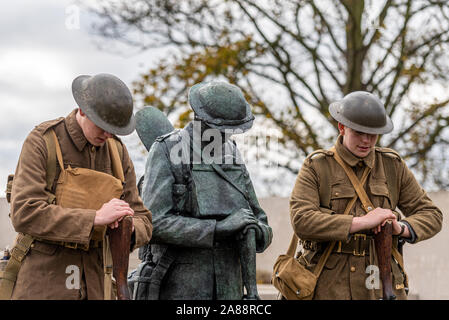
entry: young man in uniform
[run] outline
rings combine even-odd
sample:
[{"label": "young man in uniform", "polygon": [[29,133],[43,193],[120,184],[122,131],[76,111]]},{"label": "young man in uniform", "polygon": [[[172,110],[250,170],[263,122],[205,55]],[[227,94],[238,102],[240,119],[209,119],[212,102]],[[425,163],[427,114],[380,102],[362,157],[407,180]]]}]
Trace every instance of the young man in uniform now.
[{"label": "young man in uniform", "polygon": [[[19,234],[31,236],[34,240],[21,262],[11,299],[104,299],[103,241],[93,240],[95,228],[103,226],[115,228],[123,217],[132,215],[133,229],[130,251],[150,241],[152,233],[152,219],[150,211],[144,206],[137,192],[134,168],[126,148],[115,135],[128,135],[135,129],[132,98],[129,89],[121,80],[111,74],[100,74],[93,76],[79,76],[72,83],[73,95],[79,107],[71,112],[67,117],[45,122],[35,127],[25,140],[15,174],[11,200],[11,217],[14,228]],[[47,183],[49,167],[48,160],[50,149],[43,135],[52,130],[55,134],[60,147],[63,164],[66,170],[70,168],[85,168],[113,176],[113,167],[107,139],[113,139],[112,144],[123,151],[118,153],[123,171],[124,179],[121,199],[111,197],[97,209],[74,207],[64,207],[58,204],[58,196],[54,202],[57,185],[64,182],[58,180],[62,169],[58,161],[51,190],[47,190]],[[81,201],[75,192],[71,192],[72,201]]]},{"label": "young man in uniform", "polygon": [[[299,173],[290,199],[291,221],[296,235],[300,238],[304,250],[300,261],[312,270],[329,243],[333,240],[337,242],[318,280],[313,299],[380,299],[382,290],[369,285],[367,267],[376,263],[373,237],[386,220],[392,220],[393,230],[393,245],[397,248],[399,240],[414,243],[428,239],[440,231],[442,226],[442,214],[420,186],[398,153],[392,149],[375,147],[379,135],[391,132],[393,125],[378,97],[366,92],[352,92],[339,101],[331,104],[329,108],[330,114],[338,123],[339,134],[333,150],[318,150],[307,157]],[[366,166],[370,171],[364,187],[375,208],[366,213],[359,198],[347,216],[343,214],[350,199],[355,196],[356,192],[345,172],[335,159],[335,151],[360,179]],[[405,272],[397,261],[393,259],[392,268],[394,293],[398,299],[406,299],[407,280]],[[396,212],[396,208],[400,209],[402,215]]]}]

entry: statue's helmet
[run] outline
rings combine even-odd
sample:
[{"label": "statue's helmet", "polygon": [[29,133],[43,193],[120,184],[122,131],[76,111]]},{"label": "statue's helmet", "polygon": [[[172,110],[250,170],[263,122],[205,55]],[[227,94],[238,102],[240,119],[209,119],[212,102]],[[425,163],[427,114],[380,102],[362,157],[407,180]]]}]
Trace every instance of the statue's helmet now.
[{"label": "statue's helmet", "polygon": [[371,134],[383,134],[391,132],[393,129],[393,124],[390,118],[387,114],[383,103],[374,95],[370,93],[362,91],[356,91],[347,95],[341,100],[330,104],[329,111],[333,118],[340,123],[354,130]]},{"label": "statue's helmet", "polygon": [[133,101],[131,93],[125,83],[115,76],[110,74],[98,74],[94,76],[82,75],[74,79],[72,83],[72,91],[74,99],[80,108],[95,125],[112,134],[119,135],[127,135],[133,132],[135,128],[135,119],[133,113]]},{"label": "statue's helmet", "polygon": [[228,129],[234,130],[239,129],[244,132],[251,128],[254,120],[254,116],[251,111],[251,107],[246,100],[240,88],[234,85],[221,81],[212,81],[208,82],[203,82],[193,85],[189,92],[189,102],[195,114],[196,118],[206,123],[209,127],[217,129],[221,131]]}]

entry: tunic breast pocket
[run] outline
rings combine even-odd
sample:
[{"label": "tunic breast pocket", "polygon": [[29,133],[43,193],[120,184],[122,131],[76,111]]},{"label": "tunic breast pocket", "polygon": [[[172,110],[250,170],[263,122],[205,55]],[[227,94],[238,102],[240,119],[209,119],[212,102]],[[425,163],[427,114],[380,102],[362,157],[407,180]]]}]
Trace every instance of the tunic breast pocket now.
[{"label": "tunic breast pocket", "polygon": [[386,181],[380,180],[373,180],[369,187],[371,195],[370,198],[375,208],[376,207],[380,207],[386,209],[390,209],[394,210],[394,208],[392,208],[390,196],[388,188]]},{"label": "tunic breast pocket", "polygon": [[338,182],[333,184],[331,188],[331,209],[339,214],[343,214],[350,199],[351,199],[355,196],[355,192],[354,188],[350,185],[346,184],[342,182]]}]

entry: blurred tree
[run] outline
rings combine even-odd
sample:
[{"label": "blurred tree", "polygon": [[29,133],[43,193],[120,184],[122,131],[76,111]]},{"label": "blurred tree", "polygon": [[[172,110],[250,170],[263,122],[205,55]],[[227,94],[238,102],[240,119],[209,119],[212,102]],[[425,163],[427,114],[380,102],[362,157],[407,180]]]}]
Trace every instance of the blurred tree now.
[{"label": "blurred tree", "polygon": [[178,127],[192,119],[187,101],[188,88],[197,82],[219,77],[225,78],[241,87],[252,105],[258,124],[280,131],[280,153],[274,155],[267,152],[262,157],[276,157],[281,166],[294,173],[299,169],[302,159],[313,150],[331,145],[337,135],[336,124],[328,113],[328,103],[342,98],[347,93],[358,90],[366,90],[380,97],[395,124],[395,132],[380,138],[379,144],[399,151],[424,184],[433,187],[447,187],[446,148],[449,142],[447,129],[449,118],[448,106],[449,98],[446,82],[449,75],[449,1],[440,0],[393,0],[389,1],[359,0],[326,0],[312,1],[290,0],[144,0],[110,1],[102,0],[91,9],[101,18],[94,28],[102,37],[117,39],[145,51],[167,46],[170,53],[155,66],[134,82],[134,93],[142,105],[154,105],[168,114],[176,114]]}]

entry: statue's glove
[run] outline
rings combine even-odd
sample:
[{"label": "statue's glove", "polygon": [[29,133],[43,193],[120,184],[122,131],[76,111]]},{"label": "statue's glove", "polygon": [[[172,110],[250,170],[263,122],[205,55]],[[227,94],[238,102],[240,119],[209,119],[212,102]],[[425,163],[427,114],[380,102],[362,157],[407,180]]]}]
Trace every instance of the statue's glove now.
[{"label": "statue's glove", "polygon": [[247,225],[242,231],[237,234],[237,238],[238,240],[242,240],[247,233],[248,230],[250,229],[254,229],[256,232],[256,241],[261,240],[263,236],[263,232],[259,224],[249,224],[251,225]]},{"label": "statue's glove", "polygon": [[254,228],[256,231],[256,252],[260,253],[265,251],[265,250],[271,243],[272,238],[273,240],[273,231],[272,231],[270,226],[266,224],[259,220],[258,220],[256,225],[251,224],[246,227],[241,234],[245,234],[244,233],[247,229]]},{"label": "statue's glove", "polygon": [[219,239],[223,239],[231,236],[235,234],[243,229],[249,225],[253,225],[257,226],[258,222],[251,210],[245,209],[239,209],[224,219],[216,223],[215,233],[215,237]]}]

